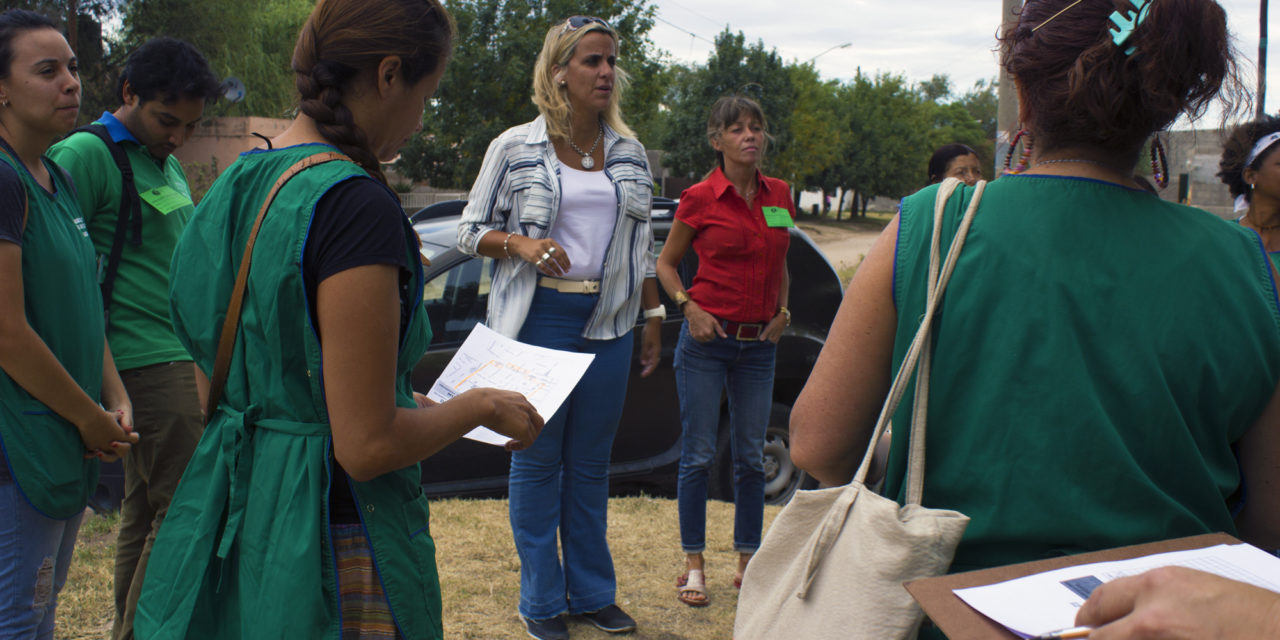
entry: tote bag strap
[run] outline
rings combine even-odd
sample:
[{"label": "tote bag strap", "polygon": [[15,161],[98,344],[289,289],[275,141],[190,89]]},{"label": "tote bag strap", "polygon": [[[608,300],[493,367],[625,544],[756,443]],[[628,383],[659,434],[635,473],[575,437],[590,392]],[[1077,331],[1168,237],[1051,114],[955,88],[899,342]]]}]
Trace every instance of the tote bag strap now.
[{"label": "tote bag strap", "polygon": [[[869,441],[874,444],[882,436],[899,404],[913,373],[918,371],[911,432],[907,479],[907,504],[920,504],[923,486],[929,367],[932,350],[925,348],[929,343],[934,317],[957,261],[986,185],[985,181],[978,181],[974,193],[944,260],[940,259],[941,229],[946,204],[961,180],[949,177],[940,185],[935,202],[934,218],[930,247],[930,262],[928,274],[926,308],[921,324],[894,379]],[[851,484],[863,484],[869,471],[874,448],[869,446]]]},{"label": "tote bag strap", "polygon": [[293,177],[304,170],[317,165],[339,160],[351,161],[346,155],[336,152],[323,152],[306,157],[286,169],[276,181],[263,202],[248,236],[227,310],[227,314],[222,325],[205,411],[206,424],[212,417],[224,390],[241,314],[243,300],[250,268],[252,253],[258,232],[268,210],[281,188]]}]

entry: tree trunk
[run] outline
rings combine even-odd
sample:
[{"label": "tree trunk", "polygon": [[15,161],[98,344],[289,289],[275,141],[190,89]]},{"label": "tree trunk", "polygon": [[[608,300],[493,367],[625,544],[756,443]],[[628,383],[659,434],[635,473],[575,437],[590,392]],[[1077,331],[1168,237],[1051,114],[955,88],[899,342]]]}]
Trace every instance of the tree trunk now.
[{"label": "tree trunk", "polygon": [[866,219],[870,197],[864,195],[862,200],[861,207],[861,217]]},{"label": "tree trunk", "polygon": [[840,222],[847,191],[847,189],[841,188],[840,191],[840,196],[836,212],[836,220]]},{"label": "tree trunk", "polygon": [[78,50],[80,45],[78,41],[78,0],[69,0],[67,3],[67,38],[72,48]]},{"label": "tree trunk", "polygon": [[794,187],[794,206],[795,210],[798,214],[802,213],[800,205],[801,196],[802,192],[798,187]]}]

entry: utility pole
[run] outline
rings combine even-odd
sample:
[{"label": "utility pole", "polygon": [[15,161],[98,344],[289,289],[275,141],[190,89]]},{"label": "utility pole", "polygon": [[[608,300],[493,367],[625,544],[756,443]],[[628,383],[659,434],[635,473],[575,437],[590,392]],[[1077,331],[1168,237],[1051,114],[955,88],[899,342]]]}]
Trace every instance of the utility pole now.
[{"label": "utility pole", "polygon": [[[999,74],[998,87],[997,134],[995,142],[994,176],[998,177],[1003,167],[1003,160],[1009,150],[1011,134],[1018,126],[1018,106],[1017,95],[1012,80],[1002,65]],[[1017,13],[1022,5],[1022,0],[1002,0],[1002,34],[1017,24],[1018,17]]]},{"label": "utility pole", "polygon": [[1257,117],[1261,119],[1266,113],[1265,105],[1266,89],[1267,44],[1268,0],[1261,0],[1260,7],[1260,32],[1258,62],[1257,66],[1258,80],[1257,105]]}]

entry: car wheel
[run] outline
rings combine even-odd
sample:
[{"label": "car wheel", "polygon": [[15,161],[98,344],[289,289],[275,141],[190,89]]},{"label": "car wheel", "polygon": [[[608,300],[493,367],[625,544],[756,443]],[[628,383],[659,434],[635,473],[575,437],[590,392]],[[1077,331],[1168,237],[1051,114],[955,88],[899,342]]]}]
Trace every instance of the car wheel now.
[{"label": "car wheel", "polygon": [[[764,491],[766,505],[785,505],[797,490],[816,488],[818,482],[793,464],[789,451],[789,426],[790,406],[775,402],[772,406],[763,448],[765,484]],[[724,418],[720,436],[716,464],[710,475],[709,493],[711,498],[729,501],[733,501],[733,465],[727,418]]]},{"label": "car wheel", "polygon": [[765,503],[772,505],[785,505],[798,490],[815,488],[818,483],[811,477],[792,462],[789,450],[789,423],[790,407],[774,402],[763,448],[765,475]]}]

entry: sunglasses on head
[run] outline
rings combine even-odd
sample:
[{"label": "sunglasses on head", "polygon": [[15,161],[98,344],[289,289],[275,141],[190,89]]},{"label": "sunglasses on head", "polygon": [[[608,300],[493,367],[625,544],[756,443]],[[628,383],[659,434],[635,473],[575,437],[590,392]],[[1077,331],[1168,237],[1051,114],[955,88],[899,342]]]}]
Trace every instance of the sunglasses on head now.
[{"label": "sunglasses on head", "polygon": [[593,23],[601,25],[607,30],[612,31],[611,26],[604,20],[598,17],[578,15],[568,18],[562,28],[562,33],[571,31],[575,31],[583,27]]}]

